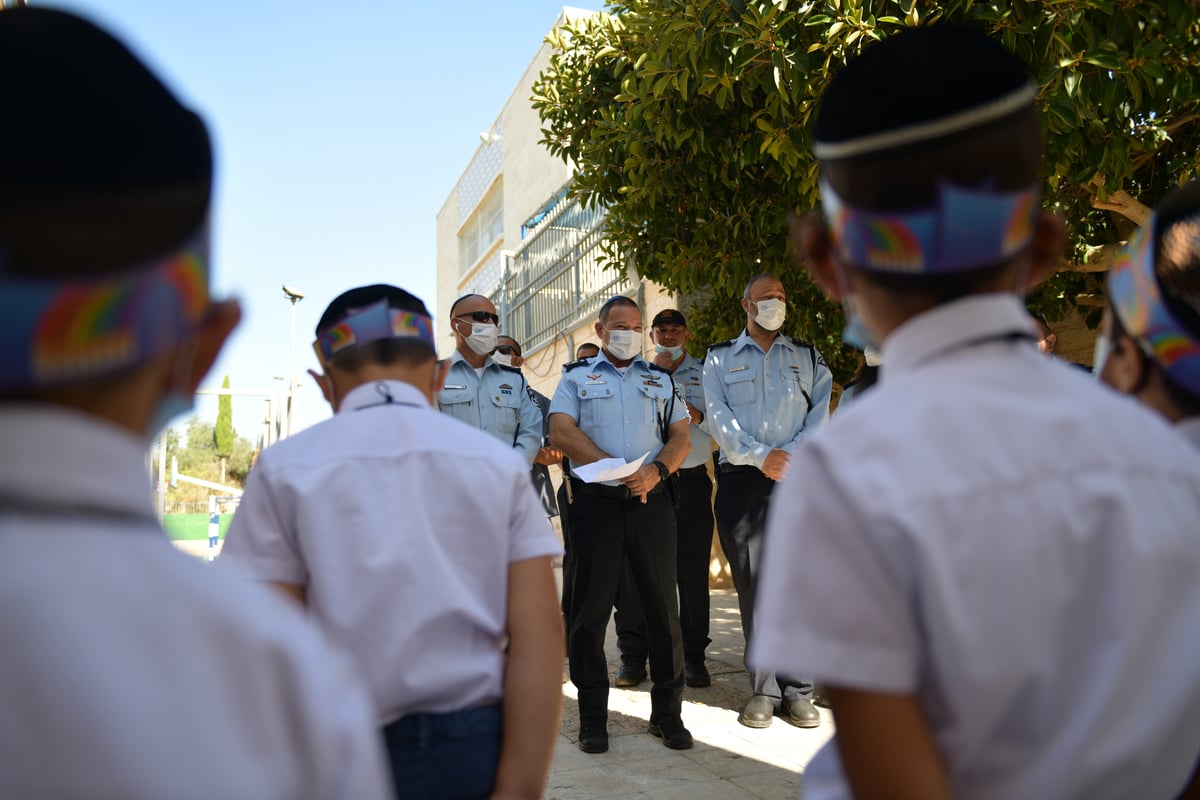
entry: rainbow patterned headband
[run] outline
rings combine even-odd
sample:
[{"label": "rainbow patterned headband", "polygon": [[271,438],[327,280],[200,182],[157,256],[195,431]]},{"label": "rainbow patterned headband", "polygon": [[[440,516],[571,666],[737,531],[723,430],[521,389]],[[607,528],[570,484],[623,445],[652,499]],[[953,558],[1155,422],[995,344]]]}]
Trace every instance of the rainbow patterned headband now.
[{"label": "rainbow patterned headband", "polygon": [[321,333],[313,344],[314,351],[323,365],[339,353],[356,346],[387,339],[418,339],[436,350],[431,318],[422,314],[390,308],[386,299],[354,311],[342,321]]},{"label": "rainbow patterned headband", "polygon": [[856,209],[846,205],[827,181],[821,180],[821,200],[835,252],[844,263],[867,270],[899,274],[930,275],[956,273],[1003,262],[1026,248],[1032,240],[1041,197],[1037,186],[1009,193],[961,188],[945,183],[939,184],[935,207],[901,212],[879,212]]},{"label": "rainbow patterned headband", "polygon": [[193,332],[209,307],[208,280],[209,227],[207,222],[173,253],[116,276],[99,279],[47,280],[8,275],[0,263],[0,341],[6,342],[4,355],[0,362],[0,390],[37,388],[101,377],[144,363]]},{"label": "rainbow patterned headband", "polygon": [[1148,354],[1172,380],[1190,392],[1200,395],[1200,337],[1187,329],[1176,320],[1165,303],[1156,277],[1154,239],[1155,219],[1153,215],[1143,228],[1139,229],[1120,252],[1108,275],[1107,285],[1110,301],[1125,330],[1148,349]]}]

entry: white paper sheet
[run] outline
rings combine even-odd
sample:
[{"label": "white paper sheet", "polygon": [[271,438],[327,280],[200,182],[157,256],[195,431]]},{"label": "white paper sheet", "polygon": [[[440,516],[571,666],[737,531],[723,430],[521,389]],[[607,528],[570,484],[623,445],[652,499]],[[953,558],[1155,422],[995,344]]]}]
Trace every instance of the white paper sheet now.
[{"label": "white paper sheet", "polygon": [[573,466],[573,471],[576,477],[585,482],[590,483],[618,480],[633,474],[640,468],[649,454],[648,452],[634,461],[628,462],[621,458],[612,458],[602,459],[582,466]]}]

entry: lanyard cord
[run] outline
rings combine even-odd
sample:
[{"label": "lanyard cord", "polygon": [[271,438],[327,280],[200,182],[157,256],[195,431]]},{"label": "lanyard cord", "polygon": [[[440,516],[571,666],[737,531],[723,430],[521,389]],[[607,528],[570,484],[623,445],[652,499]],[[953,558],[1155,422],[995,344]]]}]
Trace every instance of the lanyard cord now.
[{"label": "lanyard cord", "polygon": [[385,383],[380,382],[375,384],[376,391],[383,399],[377,402],[368,404],[355,408],[354,411],[359,411],[371,408],[387,406],[403,407],[401,406],[419,408],[419,404],[408,402],[395,400],[389,388]]}]

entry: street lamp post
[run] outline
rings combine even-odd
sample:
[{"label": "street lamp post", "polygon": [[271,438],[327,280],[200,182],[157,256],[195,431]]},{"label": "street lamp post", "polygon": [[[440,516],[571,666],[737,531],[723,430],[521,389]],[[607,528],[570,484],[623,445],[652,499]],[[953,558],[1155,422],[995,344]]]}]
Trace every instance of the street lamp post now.
[{"label": "street lamp post", "polygon": [[304,293],[294,287],[283,284],[282,289],[291,306],[290,357],[290,367],[288,377],[286,420],[286,435],[290,436],[292,432],[292,422],[294,406],[294,397],[296,386],[295,362],[296,358],[296,304],[304,298]]}]

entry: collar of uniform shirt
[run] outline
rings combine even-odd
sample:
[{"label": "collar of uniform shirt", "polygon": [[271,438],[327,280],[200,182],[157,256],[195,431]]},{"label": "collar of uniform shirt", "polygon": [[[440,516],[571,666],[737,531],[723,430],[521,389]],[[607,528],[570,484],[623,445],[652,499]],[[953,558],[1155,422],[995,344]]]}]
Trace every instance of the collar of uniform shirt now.
[{"label": "collar of uniform shirt", "polygon": [[880,351],[882,376],[911,370],[959,348],[999,341],[1010,336],[1028,338],[1030,348],[1035,347],[1033,333],[1023,304],[1014,294],[998,292],[971,296],[940,305],[908,320],[894,330],[883,343]]},{"label": "collar of uniform shirt", "polygon": [[[341,403],[337,414],[359,410],[367,407],[380,405],[417,406],[423,408],[430,408],[429,400],[415,387],[403,381],[393,380],[373,380],[356,387],[346,394]],[[392,401],[382,401],[380,386],[390,392]]]},{"label": "collar of uniform shirt", "polygon": [[[743,328],[743,330],[735,342],[734,347],[735,351],[739,351],[745,347],[752,346],[761,348],[755,340],[750,335],[747,328]],[[776,344],[789,349],[795,349],[796,345],[790,338],[781,333],[775,337],[772,343],[772,349]]]},{"label": "collar of uniform shirt", "polygon": [[625,370],[626,371],[638,363],[642,364],[644,368],[649,369],[649,365],[642,355],[635,356],[625,367],[618,367],[609,360],[606,352],[602,349],[597,357],[591,363],[592,369],[596,368],[601,364],[606,364],[611,368],[623,375]]}]

